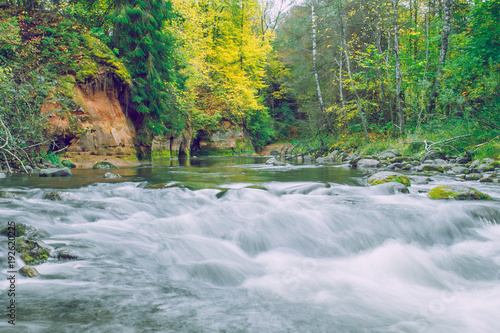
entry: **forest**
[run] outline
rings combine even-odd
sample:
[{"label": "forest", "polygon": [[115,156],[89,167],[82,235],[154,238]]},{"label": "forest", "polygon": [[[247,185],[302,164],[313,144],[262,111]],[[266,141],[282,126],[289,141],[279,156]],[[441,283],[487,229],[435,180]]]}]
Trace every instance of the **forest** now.
[{"label": "forest", "polygon": [[120,84],[125,91],[122,103],[138,114],[139,139],[146,143],[156,136],[179,132],[189,127],[195,138],[198,133],[213,131],[223,121],[242,126],[249,135],[256,150],[272,142],[291,142],[300,151],[320,156],[336,149],[375,153],[389,147],[404,150],[421,149],[423,145],[440,143],[439,147],[449,153],[498,158],[500,131],[500,25],[500,1],[422,0],[328,0],[291,3],[280,0],[138,0],[3,0],[0,4],[0,158],[13,163],[29,162],[36,156],[57,152],[60,147],[43,143],[54,142],[46,133],[46,115],[40,112],[43,103],[50,99],[60,104],[60,112],[69,112],[78,107],[71,98],[71,84]]}]

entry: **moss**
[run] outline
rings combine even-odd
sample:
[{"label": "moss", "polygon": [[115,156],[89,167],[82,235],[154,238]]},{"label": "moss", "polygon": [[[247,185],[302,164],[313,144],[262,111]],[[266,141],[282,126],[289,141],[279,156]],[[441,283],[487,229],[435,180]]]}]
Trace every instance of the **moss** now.
[{"label": "moss", "polygon": [[500,161],[494,161],[490,163],[490,166],[496,168],[500,168]]},{"label": "moss", "polygon": [[158,159],[168,159],[172,158],[172,156],[170,150],[155,150],[157,151],[152,151],[152,158],[153,160]]},{"label": "moss", "polygon": [[444,172],[444,168],[443,166],[439,166],[427,164],[422,166],[422,171],[427,172],[438,172],[442,173]]},{"label": "moss", "polygon": [[[26,225],[22,223],[16,223],[14,235],[14,237],[26,236],[27,234],[26,229]],[[9,232],[12,232],[12,230],[8,225],[6,226],[0,230],[0,235],[6,236],[7,237],[9,236]]]},{"label": "moss", "polygon": [[117,169],[117,167],[112,164],[108,162],[102,161],[98,161],[100,162],[96,162],[93,166],[93,169]]},{"label": "moss", "polygon": [[397,182],[402,184],[408,187],[412,186],[411,185],[410,179],[408,177],[401,175],[390,175],[382,179],[374,179],[368,180],[368,183],[375,186],[381,184],[391,182]]},{"label": "moss", "polygon": [[435,200],[444,199],[467,200],[491,200],[491,197],[488,195],[478,191],[474,188],[458,186],[451,186],[441,185],[430,190],[428,196],[428,197]]},{"label": "moss", "polygon": [[50,254],[50,250],[40,246],[38,242],[25,239],[17,239],[15,247],[17,251],[21,254],[20,256],[26,264],[39,264],[44,262],[48,259]]},{"label": "moss", "polygon": [[61,164],[65,167],[72,168],[76,168],[76,164],[68,160],[65,160],[61,161]]}]

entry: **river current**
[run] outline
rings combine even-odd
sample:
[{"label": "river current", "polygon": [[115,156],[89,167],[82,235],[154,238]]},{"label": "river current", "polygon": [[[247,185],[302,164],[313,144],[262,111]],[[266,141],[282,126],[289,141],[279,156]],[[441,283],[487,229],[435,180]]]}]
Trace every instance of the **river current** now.
[{"label": "river current", "polygon": [[[123,177],[110,180],[102,178],[108,170],[74,169],[73,177],[53,179],[19,175],[0,180],[0,190],[9,194],[0,199],[0,224],[12,221],[31,225],[47,233],[42,243],[54,252],[63,251],[77,256],[77,260],[60,260],[53,258],[35,267],[41,275],[35,278],[18,277],[16,281],[16,326],[12,326],[2,314],[0,332],[350,332],[495,333],[500,331],[500,186],[475,183],[469,185],[492,196],[494,201],[432,201],[424,192],[437,185],[459,183],[452,176],[432,176],[430,183],[410,186],[410,194],[391,194],[384,188],[367,186],[365,175],[357,171],[331,166],[292,165],[280,167],[266,165],[263,158],[209,158],[193,160],[185,166],[173,161],[112,170]],[[1,312],[7,314],[7,238],[0,236]],[[44,195],[56,190],[62,200],[50,201]]]}]

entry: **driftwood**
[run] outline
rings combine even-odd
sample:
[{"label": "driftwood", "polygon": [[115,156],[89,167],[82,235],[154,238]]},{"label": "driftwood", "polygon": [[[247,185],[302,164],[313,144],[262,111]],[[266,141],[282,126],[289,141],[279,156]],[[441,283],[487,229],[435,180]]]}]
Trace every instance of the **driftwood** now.
[{"label": "driftwood", "polygon": [[27,157],[30,162],[28,155],[24,149],[19,147],[12,146],[13,141],[12,136],[8,128],[0,117],[0,124],[3,130],[4,136],[0,136],[0,140],[4,141],[0,147],[0,151],[7,165],[9,172],[12,173],[12,170],[9,163],[9,159],[6,154],[6,153],[19,162],[26,173],[31,174],[27,170],[22,160],[18,156],[22,151]]}]

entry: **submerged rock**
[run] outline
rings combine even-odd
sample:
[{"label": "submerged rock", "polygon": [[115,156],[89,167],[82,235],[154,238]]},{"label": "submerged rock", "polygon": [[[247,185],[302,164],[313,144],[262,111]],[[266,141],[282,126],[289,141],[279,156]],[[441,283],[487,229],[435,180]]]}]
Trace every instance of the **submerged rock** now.
[{"label": "submerged rock", "polygon": [[[31,240],[38,240],[48,236],[48,233],[32,226],[31,225],[27,225],[23,223],[15,223],[14,237],[20,237],[24,236]],[[9,224],[0,229],[0,235],[8,237],[10,232],[12,232],[12,228],[9,228]],[[12,226],[12,221],[11,224]]]},{"label": "submerged rock", "polygon": [[375,174],[368,178],[368,183],[371,185],[377,185],[390,182],[398,182],[408,187],[412,186],[409,178],[399,173],[387,171],[383,171]]},{"label": "submerged rock", "polygon": [[113,179],[122,177],[121,176],[121,175],[110,173],[112,172],[107,172],[104,176],[104,178],[109,179]]},{"label": "submerged rock", "polygon": [[49,168],[40,170],[39,175],[41,177],[58,177],[71,176],[72,174],[71,170],[69,168],[65,167],[63,168]]},{"label": "submerged rock", "polygon": [[19,273],[23,276],[31,278],[33,277],[37,277],[39,274],[39,272],[33,267],[26,265],[19,269]]},{"label": "submerged rock", "polygon": [[441,185],[430,190],[428,196],[429,198],[434,199],[444,199],[467,200],[491,200],[491,197],[488,195],[478,191],[476,189],[469,187],[457,185]]},{"label": "submerged rock", "polygon": [[44,199],[46,199],[54,201],[62,201],[62,198],[57,191],[53,191],[49,193],[47,193],[44,195]]},{"label": "submerged rock", "polygon": [[117,169],[117,167],[112,164],[108,162],[102,161],[98,161],[100,162],[96,162],[93,166],[93,169]]}]

